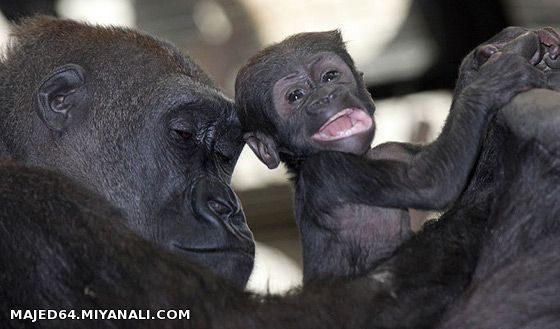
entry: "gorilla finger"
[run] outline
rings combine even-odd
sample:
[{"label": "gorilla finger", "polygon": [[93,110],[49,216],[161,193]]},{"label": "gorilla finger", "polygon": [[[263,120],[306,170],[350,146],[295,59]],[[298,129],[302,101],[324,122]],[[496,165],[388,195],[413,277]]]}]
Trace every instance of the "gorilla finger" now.
[{"label": "gorilla finger", "polygon": [[541,69],[546,70],[547,67],[553,70],[560,69],[560,56],[558,56],[560,53],[560,47],[558,46],[553,47],[555,48],[549,48],[548,51],[541,62],[536,66]]},{"label": "gorilla finger", "polygon": [[530,32],[526,32],[503,46],[501,50],[504,53],[512,53],[517,54],[529,60],[533,59],[533,58],[537,52],[540,52],[540,42],[538,37],[536,33]]},{"label": "gorilla finger", "polygon": [[543,60],[538,62],[541,69],[546,69],[547,66],[552,69],[556,69],[560,67],[560,63],[556,62],[560,54],[560,34],[552,28],[548,27],[537,30],[537,34],[539,38],[542,55],[540,59]]},{"label": "gorilla finger", "polygon": [[486,42],[486,44],[494,43],[492,44],[503,43],[508,42],[525,33],[529,30],[528,29],[520,27],[515,26],[511,26],[505,28]]},{"label": "gorilla finger", "polygon": [[478,67],[482,66],[492,55],[498,52],[498,48],[493,44],[486,44],[488,45],[483,45],[479,47],[475,50],[474,57],[475,65]]},{"label": "gorilla finger", "polygon": [[551,46],[560,44],[560,34],[554,29],[550,27],[546,27],[541,29],[537,30],[537,34],[541,43],[545,45],[550,47]]},{"label": "gorilla finger", "polygon": [[487,72],[492,72],[488,77],[490,78],[498,72],[502,72],[504,74],[511,74],[519,71],[522,67],[524,71],[530,67],[534,68],[525,57],[521,56],[520,53],[499,51],[490,56],[490,57],[481,67],[479,71],[482,73]]},{"label": "gorilla finger", "polygon": [[519,92],[521,92],[536,88],[546,88],[548,80],[546,74],[542,71],[537,69],[533,66],[527,66],[525,70],[520,71],[519,84],[517,90]]}]

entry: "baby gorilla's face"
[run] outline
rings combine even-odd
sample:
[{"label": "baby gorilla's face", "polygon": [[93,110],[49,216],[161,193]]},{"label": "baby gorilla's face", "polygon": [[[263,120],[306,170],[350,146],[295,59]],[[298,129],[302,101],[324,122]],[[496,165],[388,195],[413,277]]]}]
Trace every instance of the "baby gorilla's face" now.
[{"label": "baby gorilla's face", "polygon": [[349,66],[338,55],[328,52],[321,52],[307,57],[301,58],[296,65],[290,65],[290,69],[274,84],[273,91],[274,106],[281,121],[279,131],[284,132],[282,137],[291,148],[303,151],[308,154],[321,150],[332,150],[358,154],[362,154],[369,150],[375,131],[373,116],[375,107],[370,97],[360,97],[359,89],[360,85],[356,80]]}]

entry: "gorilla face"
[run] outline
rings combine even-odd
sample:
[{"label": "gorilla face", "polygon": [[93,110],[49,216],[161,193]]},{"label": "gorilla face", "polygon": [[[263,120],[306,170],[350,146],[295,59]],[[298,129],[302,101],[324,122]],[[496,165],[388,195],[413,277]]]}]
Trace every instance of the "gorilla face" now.
[{"label": "gorilla face", "polygon": [[5,78],[10,84],[3,87],[5,113],[9,115],[11,124],[1,133],[10,157],[25,163],[53,169],[78,181],[102,195],[125,214],[128,225],[140,235],[171,251],[208,267],[241,287],[245,284],[252,269],[254,254],[254,242],[238,200],[229,186],[232,172],[243,145],[239,123],[233,111],[233,103],[217,90],[203,71],[190,59],[168,44],[130,30],[110,29],[88,26],[73,22],[39,18],[19,29],[18,43],[7,55]]},{"label": "gorilla face", "polygon": [[375,106],[361,75],[356,69],[352,60],[346,49],[339,31],[299,33],[264,49],[252,57],[240,71],[236,79],[236,103],[238,114],[246,131],[245,140],[256,155],[270,168],[278,166],[280,161],[285,162],[290,170],[297,168],[302,160],[321,151],[336,151],[361,155],[370,149],[375,130],[374,114]]},{"label": "gorilla face", "polygon": [[362,154],[369,150],[375,130],[373,115],[375,107],[370,97],[361,98],[359,92],[361,83],[356,81],[352,69],[344,60],[334,53],[328,52],[322,52],[309,56],[297,55],[299,64],[289,70],[288,74],[279,78],[274,85],[273,90],[274,109],[279,114],[272,116],[281,118],[278,123],[280,131],[284,132],[289,131],[285,137],[291,141],[282,143],[299,150],[309,149],[300,153],[315,153],[319,150],[332,150],[350,153]]}]

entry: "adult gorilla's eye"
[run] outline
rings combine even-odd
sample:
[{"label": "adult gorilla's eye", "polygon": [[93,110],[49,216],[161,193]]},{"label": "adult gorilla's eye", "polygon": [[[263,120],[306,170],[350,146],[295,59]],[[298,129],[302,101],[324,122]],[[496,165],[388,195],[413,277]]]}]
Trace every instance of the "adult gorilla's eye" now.
[{"label": "adult gorilla's eye", "polygon": [[332,70],[327,72],[323,75],[321,80],[323,83],[332,81],[336,79],[340,74],[339,72],[335,70]]},{"label": "adult gorilla's eye", "polygon": [[293,103],[304,97],[304,91],[301,89],[297,89],[292,91],[287,95],[287,99],[289,103]]},{"label": "adult gorilla's eye", "polygon": [[188,132],[189,131],[175,129],[173,130],[176,135],[182,139],[187,140],[191,138],[192,137],[192,133]]}]

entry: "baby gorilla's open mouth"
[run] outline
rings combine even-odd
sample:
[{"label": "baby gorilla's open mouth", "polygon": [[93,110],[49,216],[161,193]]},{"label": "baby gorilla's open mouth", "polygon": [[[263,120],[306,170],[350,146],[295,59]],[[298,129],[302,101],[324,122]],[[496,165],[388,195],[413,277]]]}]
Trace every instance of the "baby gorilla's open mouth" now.
[{"label": "baby gorilla's open mouth", "polygon": [[370,116],[365,113],[361,108],[345,108],[334,115],[311,137],[314,139],[320,141],[333,141],[349,137],[363,132],[369,130],[372,126],[372,120]]}]

